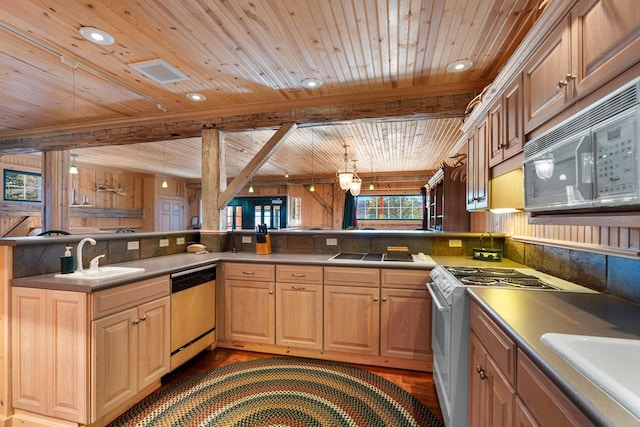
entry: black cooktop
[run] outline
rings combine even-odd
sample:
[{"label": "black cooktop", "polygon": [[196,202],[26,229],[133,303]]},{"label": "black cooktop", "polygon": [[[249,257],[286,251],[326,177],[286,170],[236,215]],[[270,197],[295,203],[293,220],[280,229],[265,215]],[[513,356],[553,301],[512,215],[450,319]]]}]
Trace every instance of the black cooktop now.
[{"label": "black cooktop", "polygon": [[446,269],[456,277],[463,285],[472,286],[505,287],[529,289],[558,289],[536,277],[519,272],[513,269],[503,268],[477,267],[446,267]]}]

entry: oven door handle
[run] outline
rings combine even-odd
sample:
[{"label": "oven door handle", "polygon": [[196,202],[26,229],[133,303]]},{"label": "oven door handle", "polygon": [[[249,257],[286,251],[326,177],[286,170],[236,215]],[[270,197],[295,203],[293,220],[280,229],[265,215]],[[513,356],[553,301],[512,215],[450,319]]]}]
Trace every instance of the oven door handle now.
[{"label": "oven door handle", "polygon": [[447,303],[445,301],[444,305],[441,301],[442,296],[441,298],[439,291],[436,290],[434,285],[430,284],[432,283],[427,283],[427,288],[437,309],[441,312],[445,312],[449,311],[449,308]]}]

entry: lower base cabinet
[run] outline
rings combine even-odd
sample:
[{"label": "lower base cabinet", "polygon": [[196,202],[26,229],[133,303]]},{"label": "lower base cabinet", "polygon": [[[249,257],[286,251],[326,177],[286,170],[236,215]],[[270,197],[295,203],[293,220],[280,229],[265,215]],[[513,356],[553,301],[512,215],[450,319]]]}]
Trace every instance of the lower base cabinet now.
[{"label": "lower base cabinet", "polygon": [[85,425],[103,426],[160,385],[161,376],[169,372],[170,342],[170,285],[168,275],[92,293],[61,291],[32,288],[12,287],[12,407],[17,411],[12,417],[12,425],[63,425],[65,421]]},{"label": "lower base cabinet", "polygon": [[470,363],[469,426],[506,426],[531,427],[564,426],[586,427],[594,425],[551,381],[535,364],[480,307],[473,299],[470,304]]}]

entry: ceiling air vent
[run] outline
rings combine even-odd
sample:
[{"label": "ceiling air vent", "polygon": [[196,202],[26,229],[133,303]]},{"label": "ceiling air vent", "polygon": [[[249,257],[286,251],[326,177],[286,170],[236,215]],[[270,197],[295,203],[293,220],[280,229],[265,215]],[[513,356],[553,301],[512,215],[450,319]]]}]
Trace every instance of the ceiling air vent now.
[{"label": "ceiling air vent", "polygon": [[149,78],[160,84],[165,84],[189,79],[189,77],[162,59],[157,59],[130,64],[130,66]]}]

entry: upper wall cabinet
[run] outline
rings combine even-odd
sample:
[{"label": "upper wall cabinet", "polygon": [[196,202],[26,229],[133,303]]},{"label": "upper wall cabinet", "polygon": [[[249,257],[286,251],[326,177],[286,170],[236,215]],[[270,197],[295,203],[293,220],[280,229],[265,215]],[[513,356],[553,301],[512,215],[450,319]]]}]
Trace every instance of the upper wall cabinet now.
[{"label": "upper wall cabinet", "polygon": [[487,118],[480,123],[472,134],[468,137],[467,189],[467,193],[466,207],[468,211],[484,210],[489,208],[489,189],[488,185],[489,177],[488,151],[487,144],[488,129],[489,119]]},{"label": "upper wall cabinet", "polygon": [[507,86],[501,98],[493,107],[489,109],[489,166],[493,167],[503,161],[508,159],[521,152],[523,148],[524,135],[523,122],[523,104],[521,76],[519,76]]},{"label": "upper wall cabinet", "polygon": [[579,0],[549,35],[540,48],[526,64],[523,71],[525,108],[524,121],[525,132],[529,132],[553,117],[569,105],[589,94],[638,62],[640,49],[640,11],[635,0]]}]

